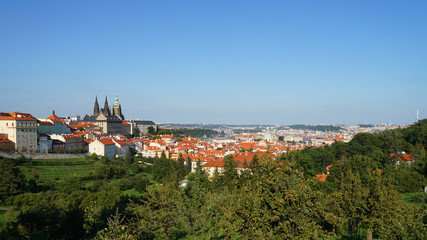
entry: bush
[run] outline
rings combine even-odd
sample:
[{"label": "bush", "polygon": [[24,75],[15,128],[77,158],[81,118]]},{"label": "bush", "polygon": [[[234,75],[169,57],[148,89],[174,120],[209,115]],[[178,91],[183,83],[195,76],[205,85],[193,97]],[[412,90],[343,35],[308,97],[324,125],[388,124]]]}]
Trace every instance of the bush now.
[{"label": "bush", "polygon": [[145,177],[138,177],[134,178],[134,187],[137,191],[141,193],[145,192],[147,187],[149,184],[149,179]]},{"label": "bush", "polygon": [[127,174],[127,170],[123,167],[109,164],[110,165],[104,165],[96,169],[94,175],[99,179],[104,179],[119,178],[126,175]]},{"label": "bush", "polygon": [[127,190],[133,188],[134,183],[133,178],[129,177],[130,176],[126,176],[122,178],[119,182],[119,186],[121,190]]},{"label": "bush", "polygon": [[133,163],[135,164],[132,164],[130,169],[131,169],[133,173],[137,174],[143,172],[144,170],[144,168],[137,163]]},{"label": "bush", "polygon": [[86,157],[87,159],[94,160],[98,160],[98,155],[96,153],[92,153],[92,154]]}]

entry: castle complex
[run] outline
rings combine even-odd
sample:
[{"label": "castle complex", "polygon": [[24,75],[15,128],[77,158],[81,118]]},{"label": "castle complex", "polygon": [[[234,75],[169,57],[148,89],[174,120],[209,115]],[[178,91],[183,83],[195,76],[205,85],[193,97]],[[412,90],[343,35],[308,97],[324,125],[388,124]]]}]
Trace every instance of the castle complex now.
[{"label": "castle complex", "polygon": [[114,135],[123,133],[122,128],[122,123],[124,118],[121,112],[121,106],[118,101],[118,96],[116,96],[116,100],[114,105],[110,110],[108,102],[107,97],[105,99],[104,108],[99,108],[97,97],[96,97],[94,106],[94,110],[93,115],[86,115],[83,119],[84,122],[90,122],[94,124],[100,128],[105,135]]},{"label": "castle complex", "polygon": [[99,127],[104,135],[114,135],[119,134],[128,135],[133,134],[133,129],[138,128],[141,133],[147,133],[149,127],[153,127],[157,131],[157,126],[154,122],[150,121],[125,121],[125,117],[122,113],[121,105],[118,99],[118,95],[116,95],[115,102],[109,107],[107,96],[105,99],[104,108],[100,108],[99,106],[97,97],[96,97],[94,106],[93,115],[86,115],[83,119],[84,122],[89,122],[94,124]]}]

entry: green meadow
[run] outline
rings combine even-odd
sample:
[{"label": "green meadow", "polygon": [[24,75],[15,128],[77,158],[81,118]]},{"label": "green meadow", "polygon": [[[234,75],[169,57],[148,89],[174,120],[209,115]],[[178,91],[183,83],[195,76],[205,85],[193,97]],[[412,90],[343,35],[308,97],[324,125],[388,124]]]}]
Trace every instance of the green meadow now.
[{"label": "green meadow", "polygon": [[103,164],[98,161],[82,158],[77,158],[75,159],[49,159],[27,160],[25,162],[21,162],[18,166],[25,175],[27,179],[35,179],[40,184],[56,181],[69,177],[73,176],[80,177],[84,177],[88,175],[90,171],[94,170]]}]

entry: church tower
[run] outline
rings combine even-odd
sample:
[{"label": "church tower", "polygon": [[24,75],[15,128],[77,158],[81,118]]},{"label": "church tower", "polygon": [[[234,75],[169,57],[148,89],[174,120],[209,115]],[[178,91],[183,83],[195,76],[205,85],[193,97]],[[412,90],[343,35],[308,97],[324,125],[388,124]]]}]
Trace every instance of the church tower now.
[{"label": "church tower", "polygon": [[94,111],[93,115],[96,116],[100,115],[99,114],[99,106],[97,98],[97,95],[96,98],[94,106]]},{"label": "church tower", "polygon": [[110,112],[108,102],[107,97],[106,95],[103,111],[103,113],[105,116],[109,116],[110,114]]},{"label": "church tower", "polygon": [[119,118],[119,119],[124,120],[124,117],[121,110],[121,106],[118,99],[118,94],[116,94],[116,97],[115,102],[113,106],[113,114]]}]

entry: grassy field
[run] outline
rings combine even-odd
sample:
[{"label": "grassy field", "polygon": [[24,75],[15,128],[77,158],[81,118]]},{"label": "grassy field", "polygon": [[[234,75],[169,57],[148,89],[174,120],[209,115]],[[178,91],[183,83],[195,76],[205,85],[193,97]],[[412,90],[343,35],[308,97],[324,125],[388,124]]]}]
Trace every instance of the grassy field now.
[{"label": "grassy field", "polygon": [[80,177],[87,176],[88,172],[95,169],[102,164],[98,161],[90,160],[83,158],[78,159],[59,159],[37,160],[30,160],[26,162],[18,164],[18,166],[28,179],[32,179],[36,173],[39,177],[38,182],[41,183],[56,181],[72,176],[76,176]]},{"label": "grassy field", "polygon": [[401,194],[401,196],[402,200],[411,204],[414,204],[418,206],[418,207],[422,207],[426,205],[427,205],[427,193],[421,192],[417,192],[413,193],[407,193]]},{"label": "grassy field", "polygon": [[[7,218],[11,218],[13,219],[17,217],[20,212],[18,211],[10,211],[0,210],[0,231],[3,228],[5,219]],[[3,206],[6,207],[12,207],[10,206]]]}]

